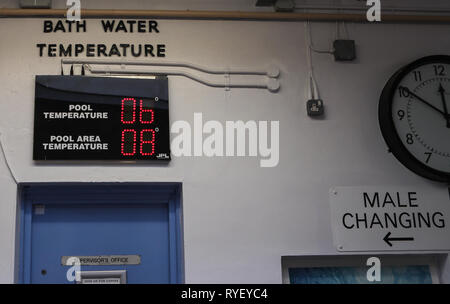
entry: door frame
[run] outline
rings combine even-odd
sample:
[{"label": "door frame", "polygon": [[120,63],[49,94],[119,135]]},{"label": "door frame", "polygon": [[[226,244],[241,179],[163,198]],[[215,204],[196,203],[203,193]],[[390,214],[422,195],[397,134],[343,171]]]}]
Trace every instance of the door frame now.
[{"label": "door frame", "polygon": [[[44,196],[53,204],[69,204],[74,202],[73,199],[85,199],[76,203],[90,203],[89,198],[83,196],[81,190],[86,189],[91,190],[98,190],[91,194],[96,204],[114,204],[115,202],[108,199],[98,200],[103,195],[110,194],[130,195],[133,199],[132,203],[136,203],[136,197],[145,194],[151,194],[152,199],[138,199],[138,204],[147,204],[162,203],[168,205],[169,241],[169,276],[171,284],[177,284],[184,283],[184,254],[182,206],[182,183],[177,182],[169,183],[159,183],[153,182],[149,183],[21,183],[18,187],[18,203],[17,222],[16,226],[19,231],[16,232],[16,249],[19,254],[16,258],[16,282],[22,284],[27,284],[31,283],[31,265],[32,219],[33,205],[39,205],[39,203],[33,200],[40,195]],[[68,188],[71,195],[69,200],[63,200],[57,199],[68,195]],[[138,188],[140,193],[136,194]],[[77,191],[80,191],[78,198]]]}]

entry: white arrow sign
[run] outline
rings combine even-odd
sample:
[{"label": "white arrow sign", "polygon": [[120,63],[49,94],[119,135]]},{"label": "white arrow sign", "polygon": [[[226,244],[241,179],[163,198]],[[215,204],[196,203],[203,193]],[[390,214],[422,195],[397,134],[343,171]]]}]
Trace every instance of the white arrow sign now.
[{"label": "white arrow sign", "polygon": [[338,187],[330,190],[330,201],[334,242],[337,250],[344,251],[450,251],[450,203],[449,190],[444,187],[417,188],[413,187]]}]

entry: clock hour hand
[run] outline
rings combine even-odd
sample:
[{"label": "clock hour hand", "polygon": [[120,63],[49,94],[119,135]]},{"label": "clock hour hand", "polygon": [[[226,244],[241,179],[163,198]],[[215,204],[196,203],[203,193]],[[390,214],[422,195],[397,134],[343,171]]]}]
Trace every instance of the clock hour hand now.
[{"label": "clock hour hand", "polygon": [[439,92],[441,96],[441,98],[443,105],[444,112],[446,119],[447,124],[447,128],[450,128],[450,115],[449,115],[447,106],[446,101],[445,94],[445,90],[442,85],[441,83],[439,87]]},{"label": "clock hour hand", "polygon": [[435,110],[441,114],[447,119],[447,117],[445,113],[441,110],[425,100],[411,91],[409,88],[402,86],[400,86],[399,89],[405,92],[409,95],[410,95],[427,105]]}]

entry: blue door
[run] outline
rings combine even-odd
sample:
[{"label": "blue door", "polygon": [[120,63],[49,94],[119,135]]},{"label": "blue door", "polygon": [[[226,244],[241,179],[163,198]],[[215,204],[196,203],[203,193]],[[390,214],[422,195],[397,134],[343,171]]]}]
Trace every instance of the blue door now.
[{"label": "blue door", "polygon": [[22,238],[21,281],[25,283],[74,283],[67,280],[67,271],[71,268],[62,262],[63,257],[74,257],[130,256],[139,257],[139,263],[130,265],[81,265],[81,271],[102,271],[125,270],[127,283],[182,283],[182,268],[180,194],[180,184],[108,185],[54,185],[31,185],[22,187]]}]

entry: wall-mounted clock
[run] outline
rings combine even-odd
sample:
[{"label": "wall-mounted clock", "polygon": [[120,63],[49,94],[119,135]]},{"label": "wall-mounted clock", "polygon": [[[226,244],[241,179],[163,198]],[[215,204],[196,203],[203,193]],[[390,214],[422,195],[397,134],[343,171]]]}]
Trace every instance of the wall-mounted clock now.
[{"label": "wall-mounted clock", "polygon": [[383,90],[379,104],[379,122],[382,134],[391,152],[402,164],[417,174],[426,178],[437,181],[450,183],[450,56],[439,55],[426,57],[413,62],[400,69],[389,80]]}]

